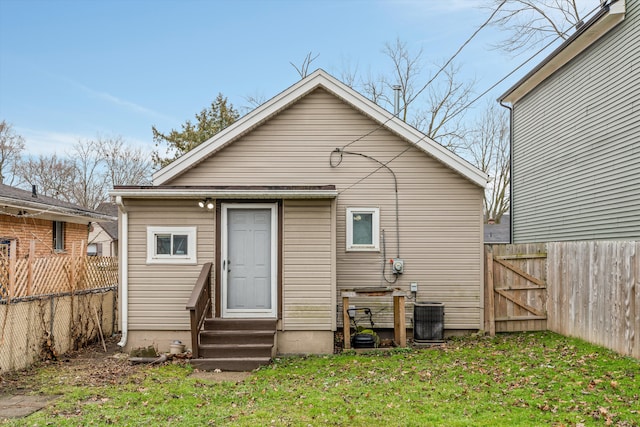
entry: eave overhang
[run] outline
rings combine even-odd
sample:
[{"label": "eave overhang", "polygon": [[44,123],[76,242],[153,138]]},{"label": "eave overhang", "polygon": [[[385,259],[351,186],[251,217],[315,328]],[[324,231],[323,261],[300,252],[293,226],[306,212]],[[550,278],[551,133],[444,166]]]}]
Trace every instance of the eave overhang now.
[{"label": "eave overhang", "polygon": [[604,6],[586,23],[527,74],[498,98],[498,102],[507,103],[513,105],[534,89],[541,83],[581,53],[625,19],[625,0],[615,0]]},{"label": "eave overhang", "polygon": [[114,221],[118,218],[108,215],[102,214],[92,211],[55,206],[43,203],[27,201],[8,197],[0,197],[0,204],[10,215],[28,218],[32,217],[41,219],[83,224],[100,221]]},{"label": "eave overhang", "polygon": [[321,186],[116,186],[110,195],[116,197],[141,199],[139,198],[156,199],[199,199],[203,198],[220,199],[330,199],[338,197],[338,193],[334,185],[325,185]]}]

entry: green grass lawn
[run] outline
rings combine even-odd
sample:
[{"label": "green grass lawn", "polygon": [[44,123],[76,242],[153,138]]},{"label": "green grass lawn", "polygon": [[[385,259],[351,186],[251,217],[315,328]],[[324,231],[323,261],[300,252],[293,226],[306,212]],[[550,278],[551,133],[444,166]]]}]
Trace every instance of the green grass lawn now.
[{"label": "green grass lawn", "polygon": [[558,426],[640,426],[640,362],[580,341],[545,332],[509,334],[494,337],[470,337],[451,340],[442,348],[418,349],[398,349],[385,352],[347,353],[341,355],[279,358],[271,365],[257,371],[242,382],[214,382],[190,377],[191,369],[188,365],[176,364],[141,369],[122,384],[93,386],[66,385],[57,375],[55,366],[39,368],[35,391],[63,395],[53,406],[24,419],[9,421],[7,425],[56,426],[121,425],[144,426],[200,426],[204,425],[265,426]]}]

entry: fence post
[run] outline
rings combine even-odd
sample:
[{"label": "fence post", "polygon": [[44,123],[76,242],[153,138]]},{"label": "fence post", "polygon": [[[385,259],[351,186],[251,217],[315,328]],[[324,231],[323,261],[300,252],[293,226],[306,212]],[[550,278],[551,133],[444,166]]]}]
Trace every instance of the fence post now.
[{"label": "fence post", "polygon": [[495,313],[494,290],[494,273],[493,250],[490,245],[486,245],[485,248],[486,272],[485,282],[486,296],[486,304],[485,311],[488,316],[487,318],[489,335],[491,336],[495,336]]},{"label": "fence post", "polygon": [[10,241],[9,264],[9,277],[8,302],[12,299],[16,291],[16,260],[17,256],[16,251],[17,247],[15,238]]},{"label": "fence post", "polygon": [[28,271],[27,291],[26,295],[28,296],[32,295],[33,291],[33,264],[35,257],[35,240],[31,240],[30,243],[28,261],[27,265]]},{"label": "fence post", "polygon": [[85,241],[81,239],[80,246],[80,250],[78,255],[78,266],[77,264],[78,273],[76,279],[78,282],[78,287],[82,289],[87,289],[86,282],[86,269],[87,259],[85,245]]},{"label": "fence post", "polygon": [[72,248],[71,257],[69,261],[70,263],[70,270],[69,281],[70,279],[69,287],[71,292],[75,294],[76,274],[76,246],[75,241],[72,246]]}]

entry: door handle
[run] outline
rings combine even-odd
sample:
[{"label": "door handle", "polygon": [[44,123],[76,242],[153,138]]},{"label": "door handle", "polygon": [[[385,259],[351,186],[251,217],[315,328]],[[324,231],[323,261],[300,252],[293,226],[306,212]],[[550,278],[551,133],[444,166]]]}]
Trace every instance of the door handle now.
[{"label": "door handle", "polygon": [[227,272],[231,272],[230,265],[231,264],[229,260],[223,260],[223,262],[222,269],[225,270],[225,268]]}]

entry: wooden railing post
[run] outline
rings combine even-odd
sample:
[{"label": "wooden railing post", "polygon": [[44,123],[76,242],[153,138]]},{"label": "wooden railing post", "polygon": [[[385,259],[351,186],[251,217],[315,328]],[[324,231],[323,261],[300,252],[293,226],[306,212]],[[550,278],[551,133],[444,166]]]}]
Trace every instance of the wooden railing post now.
[{"label": "wooden railing post", "polygon": [[199,332],[207,316],[212,316],[211,281],[210,277],[212,268],[212,263],[205,263],[198,278],[186,307],[190,312],[190,322],[191,334],[192,354],[194,358],[199,358]]}]

